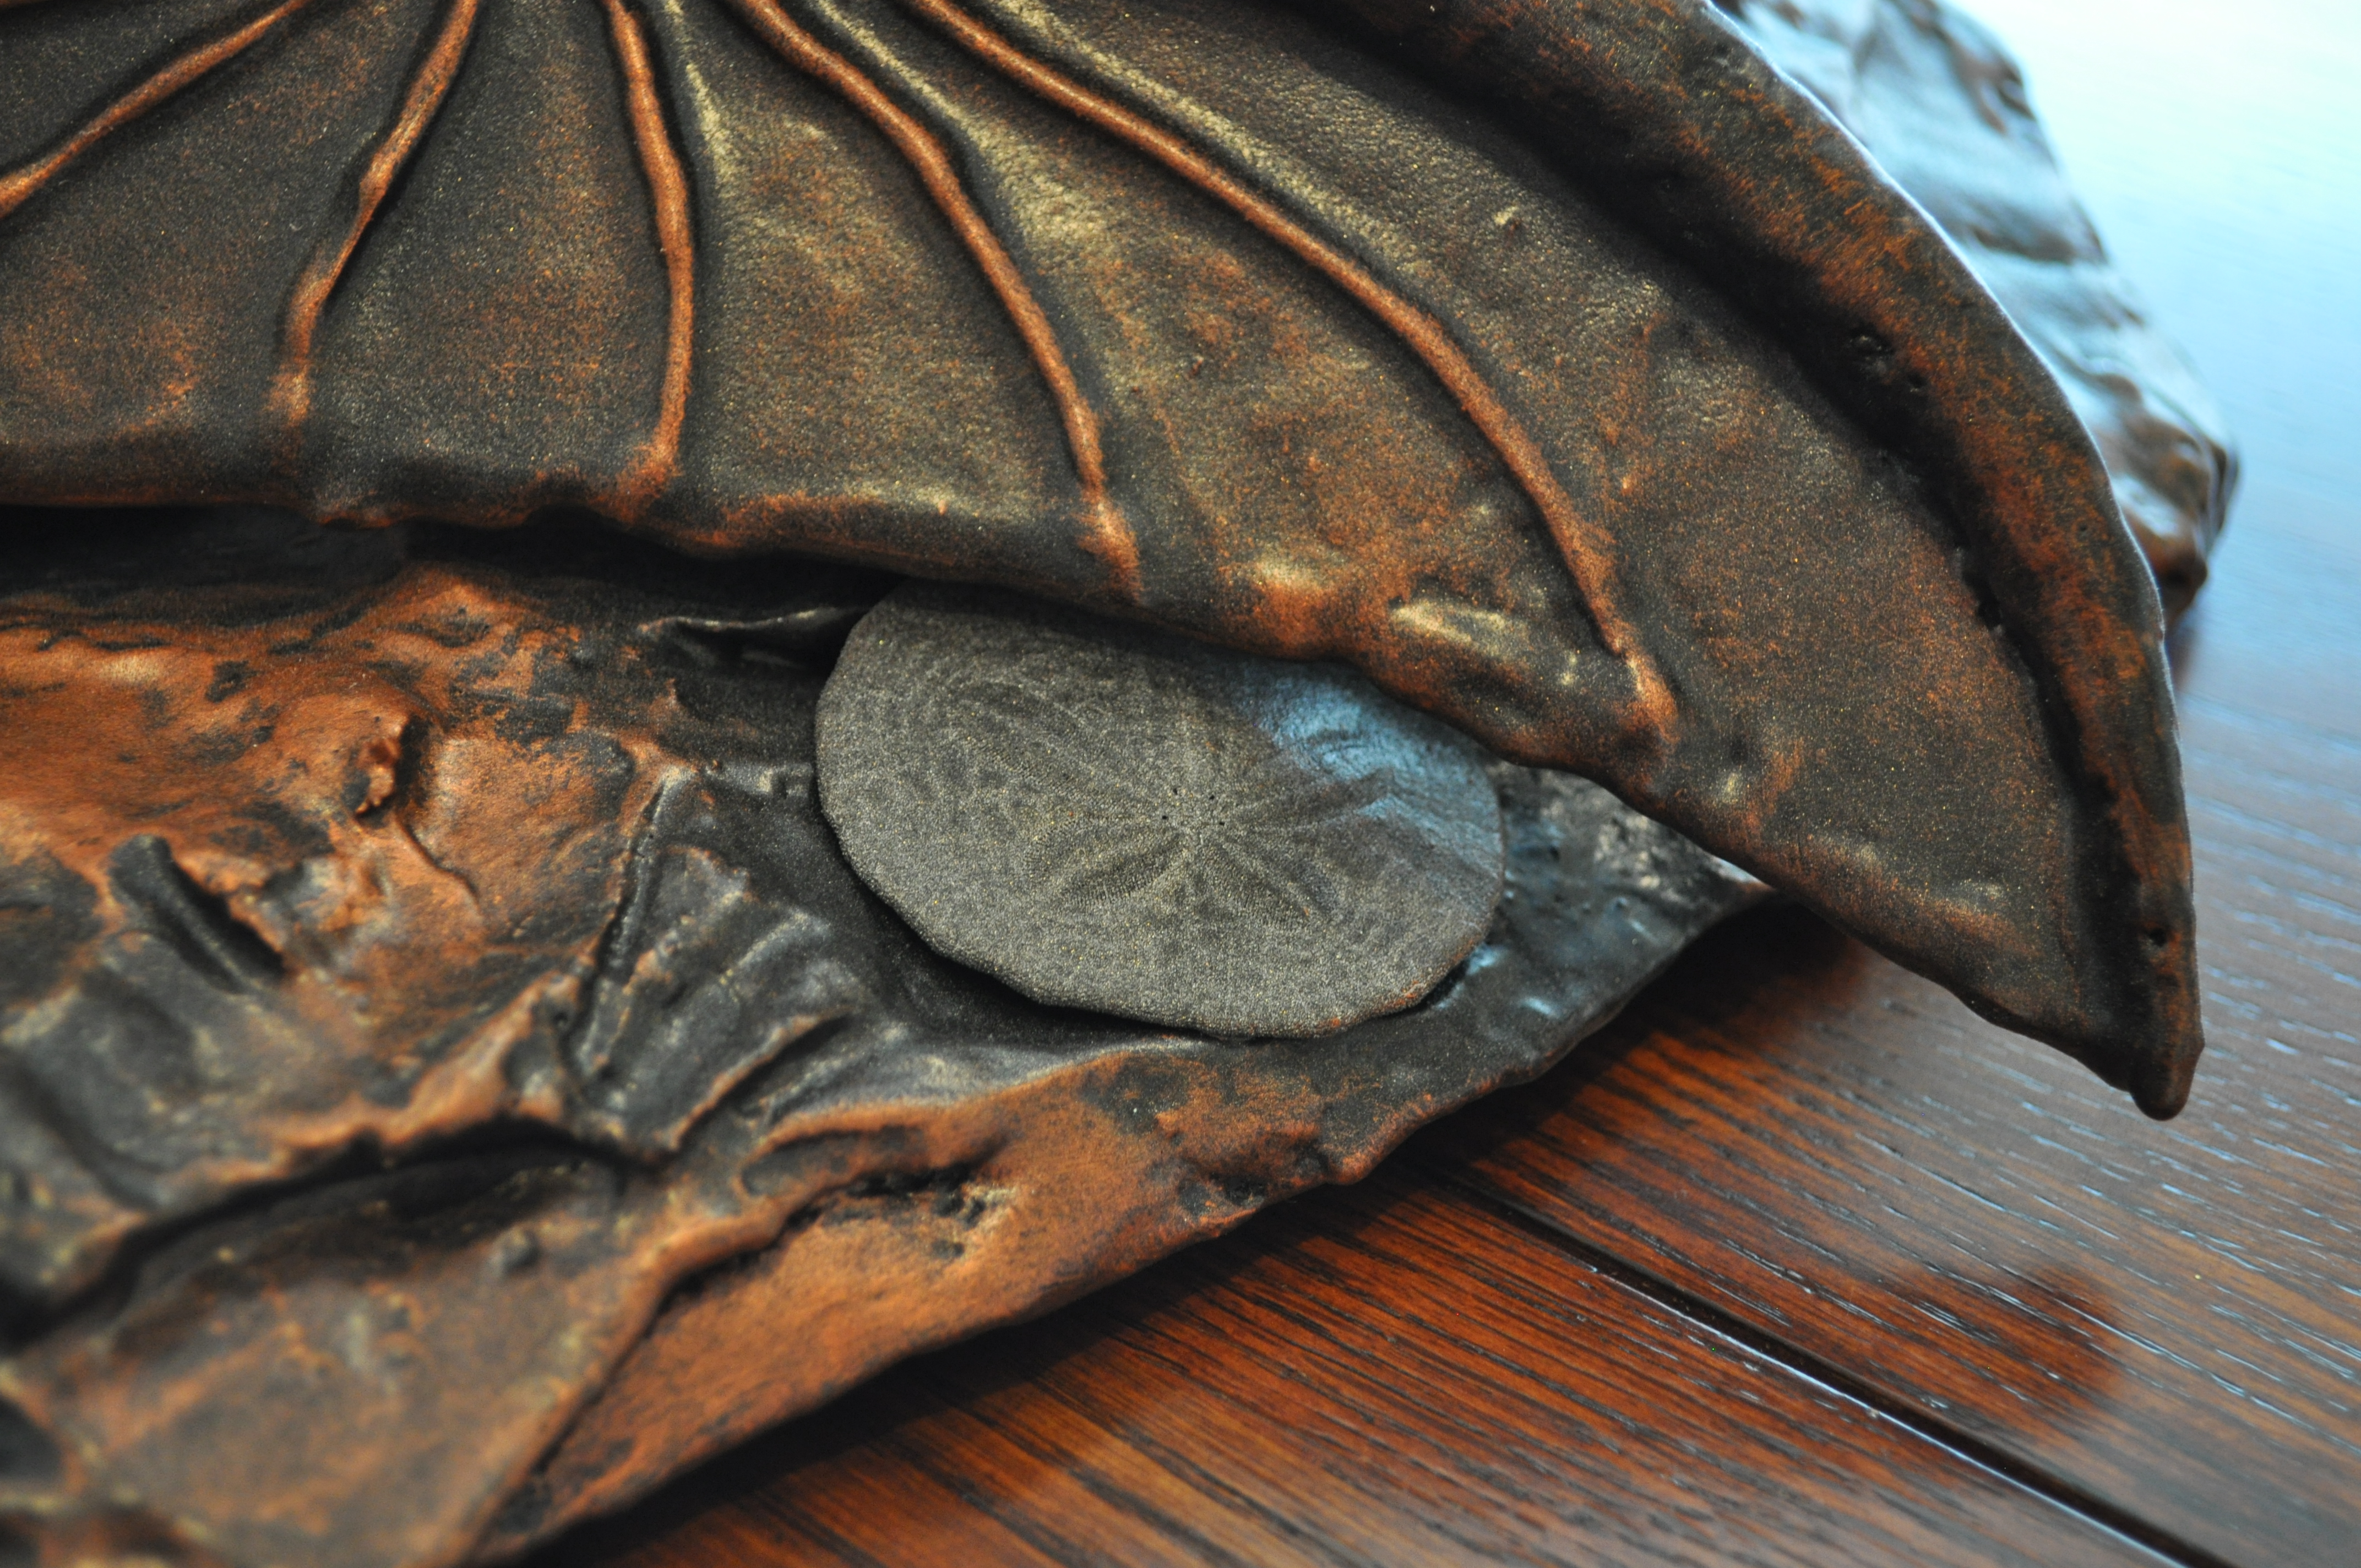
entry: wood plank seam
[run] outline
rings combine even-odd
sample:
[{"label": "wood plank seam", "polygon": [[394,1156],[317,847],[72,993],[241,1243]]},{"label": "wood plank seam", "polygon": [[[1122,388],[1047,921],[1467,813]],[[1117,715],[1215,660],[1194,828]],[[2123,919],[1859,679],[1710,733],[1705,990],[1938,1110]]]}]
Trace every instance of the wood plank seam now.
[{"label": "wood plank seam", "polygon": [[1760,1329],[1559,1226],[1543,1215],[1416,1149],[1399,1157],[1428,1179],[1450,1188],[1521,1232],[1574,1257],[1659,1306],[1812,1383],[1871,1409],[1967,1464],[1990,1472],[2101,1528],[2187,1568],[2235,1568],[2230,1562],[2063,1478],[2032,1464],[1971,1433],[1891,1396],[1812,1353]]}]

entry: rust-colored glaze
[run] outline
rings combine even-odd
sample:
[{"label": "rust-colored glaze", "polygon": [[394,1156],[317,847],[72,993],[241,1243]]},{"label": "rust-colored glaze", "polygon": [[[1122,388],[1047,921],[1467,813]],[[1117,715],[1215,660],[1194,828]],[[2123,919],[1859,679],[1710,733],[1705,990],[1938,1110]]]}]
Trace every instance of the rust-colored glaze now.
[{"label": "rust-colored glaze", "polygon": [[255,45],[312,0],[281,0],[225,35],[195,45],[111,104],[46,154],[0,176],[0,219],[8,215],[104,138],[127,126]]},{"label": "rust-colored glaze", "polygon": [[[1404,1103],[1350,1147],[1311,1151],[1295,1130],[1334,1113],[1252,1073],[1242,1076],[1200,1058],[1167,1063],[1089,1064],[968,1106],[926,1129],[926,1146],[902,1139],[905,1178],[850,1188],[802,1211],[776,1242],[676,1297],[544,1458],[480,1554],[501,1556],[586,1518],[610,1511],[691,1464],[840,1393],[909,1354],[1065,1301],[1245,1218],[1254,1208],[1319,1180],[1356,1181],[1429,1105]],[[747,1381],[730,1371],[750,1365],[776,1369],[774,1376]],[[1150,1105],[1157,1135],[1143,1138],[1132,1124]],[[714,1388],[721,1398],[685,1402],[682,1387]],[[1195,1171],[1175,1186],[1176,1153]]]},{"label": "rust-colored glaze", "polygon": [[[52,1171],[52,1200],[12,1217],[15,1289],[66,1294],[89,1282],[129,1234],[207,1208],[243,1187],[286,1179],[364,1143],[392,1155],[500,1116],[564,1120],[554,1081],[518,1069],[548,1010],[578,1006],[623,870],[621,855],[661,781],[647,729],[665,709],[662,680],[609,680],[599,696],[613,740],[534,718],[534,691],[560,676],[574,641],[499,587],[429,569],[336,615],[214,628],[88,622],[11,605],[0,638],[8,751],[6,856],[38,862],[90,909],[78,940],[47,964],[20,956],[16,985],[40,992],[95,963],[112,935],[127,985],[183,1016],[191,1073],[138,1093],[146,1124],[115,1156],[150,1168],[127,1187],[100,1161],[78,1180]],[[143,1075],[137,1052],[120,1049],[91,1064],[93,1096]],[[87,1050],[107,1033],[103,1012],[60,1020],[60,1045]],[[247,1003],[250,1023],[211,999],[214,991]]]},{"label": "rust-colored glaze", "polygon": [[[93,121],[86,82],[40,82],[6,142],[20,197],[0,215],[0,502],[264,501],[390,531],[335,535],[233,515],[96,522],[126,544],[56,566],[71,513],[12,519],[0,607],[0,1554],[421,1568],[521,1551],[913,1352],[1062,1300],[1319,1181],[1359,1176],[1414,1124],[1550,1062],[1693,935],[1762,890],[1589,786],[1499,766],[1511,869],[1495,930],[1428,1003],[1317,1042],[1214,1042],[1031,1006],[927,950],[851,877],[811,801],[810,705],[837,636],[886,583],[812,557],[1015,584],[1276,655],[1343,658],[1521,759],[1582,768],[2170,1113],[2196,1053],[2185,854],[2154,609],[2092,443],[2037,356],[1916,206],[1704,6],[1680,3],[801,0],[389,0],[264,12],[160,49]],[[2040,1558],[2116,1544],[1988,1475],[1839,1420],[1783,1375],[1766,1380],[1828,1462],[1942,1475],[1971,1498],[1932,1530],[1894,1523],[1894,1487],[1830,1488],[1828,1505],[1922,1553],[1993,1539]],[[1502,1277],[1565,1260],[1480,1245],[1455,1204],[1408,1227]],[[1572,1354],[1502,1427],[1572,1441],[1562,1380],[1614,1372]],[[1753,1332],[1849,1326],[1842,1309],[1767,1291],[1736,1305]],[[588,510],[642,539],[543,524],[470,540],[404,519],[514,525],[554,505]],[[1874,1386],[1897,1406],[1950,1400],[1909,1348]],[[108,6],[45,0],[44,27],[116,27]],[[1564,1191],[1463,1166],[1536,1210]],[[2059,1448],[1986,1443],[2030,1475]]]},{"label": "rust-colored glaze", "polygon": [[659,245],[664,259],[670,299],[665,362],[656,424],[639,460],[621,481],[627,518],[636,514],[638,504],[666,484],[676,471],[679,442],[689,390],[693,345],[696,259],[686,179],[657,93],[645,33],[636,16],[620,0],[604,0],[617,58],[623,71],[631,130],[650,191]]},{"label": "rust-colored glaze", "polygon": [[[1689,0],[1153,5],[812,0],[533,8],[488,2],[478,23],[416,4],[308,16],[108,137],[0,226],[0,494],[58,503],[243,499],[371,522],[427,514],[491,525],[575,504],[699,554],[802,553],[1032,588],[1270,654],[1340,657],[1513,757],[1582,771],[2169,1113],[2185,1100],[2199,1046],[2185,850],[2154,602],[2095,451],[2047,369],[1926,218],[1811,102]],[[230,110],[253,160],[210,152]],[[305,417],[291,459],[269,388]],[[259,238],[211,238],[229,210]],[[161,223],[187,251],[133,243]]]},{"label": "rust-colored glaze", "polygon": [[[0,778],[0,913],[13,958],[0,982],[9,1073],[0,1079],[0,1268],[14,1344],[0,1364],[0,1519],[56,1552],[102,1539],[211,1552],[224,1563],[409,1568],[511,1549],[645,1491],[681,1467],[913,1352],[1066,1299],[1318,1182],[1356,1178],[1421,1122],[1554,1060],[1703,928],[1765,890],[1582,781],[1498,765],[1510,867],[1499,915],[1476,955],[1421,1004],[1312,1041],[1216,1041],[1035,1004],[926,949],[851,874],[817,809],[811,724],[834,641],[887,583],[811,565],[697,569],[581,534],[511,536],[489,563],[477,542],[384,532],[323,541],[298,520],[229,516],[149,530],[149,554],[89,554],[0,602],[0,727],[36,761]],[[21,520],[20,556],[74,555],[52,512]],[[735,1356],[759,1356],[765,1376],[719,1376]],[[681,1378],[712,1376],[713,1399],[680,1399]],[[192,565],[213,581],[158,591]]]},{"label": "rust-colored glaze", "polygon": [[457,74],[474,32],[481,0],[450,0],[437,35],[407,90],[398,116],[369,157],[357,181],[355,209],[349,229],[315,257],[293,290],[283,330],[282,361],[273,390],[273,402],[291,426],[300,429],[310,411],[313,348],[323,312],[397,179],[427,130]]},{"label": "rust-colored glaze", "polygon": [[1613,553],[1554,475],[1547,457],[1439,321],[1386,285],[1337,246],[1322,238],[1181,138],[1015,48],[948,0],[909,0],[913,6],[977,56],[1041,96],[1142,150],[1237,214],[1337,285],[1395,333],[1428,366],[1493,447],[1547,525],[1584,596],[1585,606],[1606,650],[1630,666],[1637,696],[1629,722],[1632,733],[1652,743],[1670,737],[1678,720],[1671,693],[1646,653],[1642,640],[1622,610]]},{"label": "rust-colored glaze", "polygon": [[979,213],[942,141],[843,56],[828,49],[786,16],[775,0],[731,0],[785,60],[825,82],[878,127],[905,157],[1006,311],[1058,408],[1082,491],[1084,548],[1106,563],[1120,599],[1137,596],[1138,550],[1132,530],[1108,494],[1098,415],[1083,395],[1050,320],[989,222]]}]

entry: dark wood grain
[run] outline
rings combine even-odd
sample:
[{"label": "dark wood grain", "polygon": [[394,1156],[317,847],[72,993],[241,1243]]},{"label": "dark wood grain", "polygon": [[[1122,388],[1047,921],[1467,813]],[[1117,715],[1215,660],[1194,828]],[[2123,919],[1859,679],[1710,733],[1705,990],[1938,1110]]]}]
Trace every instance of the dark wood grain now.
[{"label": "dark wood grain", "polygon": [[555,1559],[643,1568],[745,1563],[1344,1564],[1414,1563],[2123,1563],[2155,1561],[2133,1544],[1680,1315],[1464,1196],[1394,1173],[1289,1206],[1249,1234],[1203,1248],[1055,1317],[897,1371],[855,1400],[785,1430]]},{"label": "dark wood grain", "polygon": [[[1701,948],[1563,1074],[1457,1120],[1422,1147],[1431,1169],[1452,1172],[1812,1355],[1853,1370],[1886,1394],[2231,1562],[2351,1561],[2361,1533],[2361,1211],[2354,1201],[2361,953],[2361,704],[2307,674],[2264,595],[2232,590],[2202,609],[2184,666],[2184,747],[2195,827],[2213,1054],[2191,1112],[2169,1126],[2147,1126],[1922,982],[1792,913],[1758,921]],[[2255,497],[2220,569],[2231,584],[2272,570],[2301,627],[2342,627],[2347,659],[2361,659],[2361,517],[2269,494]]]}]

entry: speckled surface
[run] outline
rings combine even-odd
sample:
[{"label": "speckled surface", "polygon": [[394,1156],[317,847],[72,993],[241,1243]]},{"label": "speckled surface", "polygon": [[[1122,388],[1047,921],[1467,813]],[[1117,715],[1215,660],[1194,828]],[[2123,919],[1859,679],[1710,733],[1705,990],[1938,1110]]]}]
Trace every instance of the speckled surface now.
[{"label": "speckled surface", "polygon": [[0,1365],[0,1511],[60,1543],[197,1542],[226,1563],[385,1568],[513,1547],[636,1494],[724,1442],[824,1399],[886,1362],[1087,1289],[1314,1183],[1357,1177],[1418,1124],[1559,1058],[1702,930],[1765,890],[1588,782],[1493,762],[1474,775],[1507,871],[1472,952],[1415,1005],[1315,1039],[1224,1039],[1036,1003],[928,948],[852,873],[818,806],[813,715],[845,630],[892,580],[807,563],[702,568],[577,532],[318,534],[291,518],[189,515],[107,539],[36,512],[1,519],[15,547],[0,607],[0,729],[53,762],[0,773],[0,919],[14,959],[0,1011],[0,1234],[12,1342]]},{"label": "speckled surface", "polygon": [[1410,1004],[1468,954],[1489,924],[1502,877],[1500,818],[1481,749],[1435,720],[1392,701],[1348,667],[1272,662],[998,590],[914,584],[892,593],[852,632],[818,708],[820,798],[852,868],[935,948],[1043,1002],[1229,1036],[1322,1034]]}]

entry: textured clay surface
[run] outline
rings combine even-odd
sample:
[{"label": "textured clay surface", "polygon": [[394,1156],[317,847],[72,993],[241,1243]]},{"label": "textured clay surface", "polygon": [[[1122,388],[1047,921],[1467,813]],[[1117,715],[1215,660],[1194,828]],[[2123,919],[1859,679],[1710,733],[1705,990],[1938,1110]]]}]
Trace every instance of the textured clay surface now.
[{"label": "textured clay surface", "polygon": [[2158,601],[2097,445],[2049,367],[1926,211],[1719,8],[1697,0],[45,0],[0,13],[0,500],[61,505],[248,502],[324,519],[505,525],[565,506],[699,555],[797,553],[1031,592],[1266,655],[1342,662],[1507,757],[1580,773],[2168,1113],[2183,1102],[2202,1044],[2185,834]]},{"label": "textured clay surface", "polygon": [[2219,411],[2182,355],[2147,318],[2136,288],[2112,263],[2097,233],[2067,183],[2031,107],[2018,67],[1999,40],[1955,5],[1929,0],[1719,0],[1759,48],[1863,141],[1881,166],[1930,213],[2041,354],[2098,444],[2125,516],[2150,565],[2169,614],[2180,615],[2206,578],[2206,556],[2225,520],[2238,461]]},{"label": "textured clay surface", "polygon": [[1480,749],[1438,722],[1392,701],[1349,668],[1264,660],[1002,591],[912,583],[891,595],[853,630],[818,707],[819,796],[852,868],[939,952],[984,970],[1042,1002],[1235,1036],[1320,1035],[1414,1003],[1466,956],[1489,926],[1502,877],[1500,816]]},{"label": "textured clay surface", "polygon": [[636,1495],[720,1446],[828,1398],[890,1361],[1088,1289],[1313,1183],[1358,1177],[1416,1124],[1551,1062],[1759,885],[1581,779],[1489,763],[1507,874],[1478,947],[1417,1004],[1317,1039],[1228,1041],[1037,1003],[926,947],[848,867],[817,804],[813,717],[840,640],[893,579],[807,563],[702,567],[579,530],[324,534],[293,519],[233,513],[83,527],[72,513],[1,514],[0,728],[16,747],[0,778],[0,920],[12,955],[0,1007],[0,1235],[9,1319],[0,1372],[0,1523],[53,1554],[142,1552],[191,1563],[397,1568],[504,1552]]},{"label": "textured clay surface", "polygon": [[[1319,1181],[1356,1178],[1422,1121],[1547,1066],[1711,923],[1764,892],[1721,853],[2170,1114],[2199,1054],[2189,859],[2157,598],[2122,514],[2202,541],[2229,470],[2044,187],[2001,211],[1974,138],[2032,148],[2004,70],[1936,5],[1863,5],[1851,76],[1780,73],[1730,18],[1845,45],[1819,10],[1659,0],[51,0],[0,9],[0,1560],[432,1568],[520,1551],[903,1356],[1082,1292]],[[849,866],[820,808],[815,716],[844,638],[906,575],[997,585],[1270,658],[1337,662],[1487,746],[1503,869],[1481,938],[1414,1003],[1320,1036],[1235,1039],[1044,1004],[928,947]]]}]

